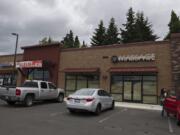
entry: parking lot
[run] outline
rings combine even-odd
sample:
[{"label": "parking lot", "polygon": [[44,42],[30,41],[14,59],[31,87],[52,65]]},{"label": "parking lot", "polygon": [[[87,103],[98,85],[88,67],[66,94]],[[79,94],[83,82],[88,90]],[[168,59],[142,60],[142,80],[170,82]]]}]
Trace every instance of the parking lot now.
[{"label": "parking lot", "polygon": [[132,134],[135,135],[162,135],[160,134],[167,135],[171,134],[180,135],[180,127],[176,127],[175,119],[172,118],[168,119],[167,117],[163,118],[160,116],[160,112],[158,111],[143,110],[123,108],[115,108],[115,110],[103,112],[100,116],[96,116],[90,113],[83,113],[71,114],[66,110],[65,103],[60,103],[46,102],[44,103],[40,102],[31,107],[27,108],[22,105],[16,105],[13,107],[9,106],[4,102],[0,100],[0,134],[3,135],[61,135],[93,135],[91,134],[98,135],[117,135],[115,134],[128,135]]}]

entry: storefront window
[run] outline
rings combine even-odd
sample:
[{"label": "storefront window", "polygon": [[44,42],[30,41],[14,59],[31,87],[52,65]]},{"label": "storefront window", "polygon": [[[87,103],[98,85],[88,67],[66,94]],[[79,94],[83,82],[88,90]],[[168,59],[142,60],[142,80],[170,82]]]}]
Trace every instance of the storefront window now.
[{"label": "storefront window", "polygon": [[15,87],[16,85],[16,74],[14,77],[14,74],[2,74],[4,75],[0,75],[0,86],[10,86]]},{"label": "storefront window", "polygon": [[99,88],[99,76],[95,75],[89,75],[88,78],[88,88]]},{"label": "storefront window", "polygon": [[34,74],[33,79],[38,80],[44,80],[43,77],[43,70],[39,69],[35,69],[33,72],[33,76]]},{"label": "storefront window", "polygon": [[69,93],[73,93],[72,92],[82,88],[98,88],[99,86],[99,76],[97,75],[93,75],[85,74],[81,75],[73,74],[70,74],[66,75],[66,84],[65,82],[66,86],[65,84],[66,95],[68,95]]},{"label": "storefront window", "polygon": [[0,86],[4,85],[3,84],[3,75],[0,75]]},{"label": "storefront window", "polygon": [[76,80],[67,80],[66,83],[66,89],[70,91],[74,91],[76,86],[75,83],[76,85]]},{"label": "storefront window", "polygon": [[111,94],[115,101],[122,101],[122,94]]},{"label": "storefront window", "polygon": [[157,104],[157,96],[143,96],[143,103],[152,104]]},{"label": "storefront window", "polygon": [[137,102],[153,104],[157,104],[157,76],[155,75],[119,75],[115,74],[111,76],[111,93],[115,100],[120,101]]},{"label": "storefront window", "polygon": [[77,89],[86,88],[87,86],[87,76],[83,75],[78,75],[77,78]]},{"label": "storefront window", "polygon": [[150,82],[152,81],[147,82],[149,81],[144,81],[143,84],[143,94],[146,95],[156,95],[156,91],[157,93],[156,88],[156,82]]},{"label": "storefront window", "polygon": [[49,80],[49,71],[44,69],[32,69],[28,71],[28,79],[42,80],[47,81]]},{"label": "storefront window", "polygon": [[122,93],[123,89],[123,82],[122,78],[123,80],[122,76],[113,76],[111,82],[111,93]]}]

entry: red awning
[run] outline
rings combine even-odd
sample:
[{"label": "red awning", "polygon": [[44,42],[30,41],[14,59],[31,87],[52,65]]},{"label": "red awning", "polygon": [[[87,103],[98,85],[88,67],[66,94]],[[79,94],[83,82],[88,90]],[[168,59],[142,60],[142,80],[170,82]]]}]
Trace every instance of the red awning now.
[{"label": "red awning", "polygon": [[158,72],[158,71],[157,67],[116,67],[114,68],[110,68],[110,72],[119,72],[123,73],[134,72]]},{"label": "red awning", "polygon": [[63,70],[65,71],[63,72],[70,73],[92,73],[99,72],[99,68],[67,68]]}]

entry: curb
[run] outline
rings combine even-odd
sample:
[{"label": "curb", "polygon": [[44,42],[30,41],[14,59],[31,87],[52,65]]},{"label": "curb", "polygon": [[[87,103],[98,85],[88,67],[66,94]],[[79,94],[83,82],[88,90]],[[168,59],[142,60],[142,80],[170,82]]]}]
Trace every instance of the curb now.
[{"label": "curb", "polygon": [[130,108],[135,109],[150,110],[161,111],[162,110],[162,106],[158,105],[144,104],[133,103],[119,102],[115,102],[115,106],[117,107]]}]

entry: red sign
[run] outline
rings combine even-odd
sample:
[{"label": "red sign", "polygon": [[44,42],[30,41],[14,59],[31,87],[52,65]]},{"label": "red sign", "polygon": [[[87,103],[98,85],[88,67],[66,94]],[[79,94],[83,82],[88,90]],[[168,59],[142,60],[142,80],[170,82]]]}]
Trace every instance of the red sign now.
[{"label": "red sign", "polygon": [[37,60],[33,61],[27,61],[17,62],[16,65],[17,68],[41,68],[42,66],[42,60]]}]

